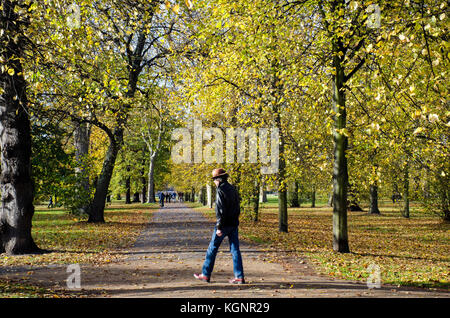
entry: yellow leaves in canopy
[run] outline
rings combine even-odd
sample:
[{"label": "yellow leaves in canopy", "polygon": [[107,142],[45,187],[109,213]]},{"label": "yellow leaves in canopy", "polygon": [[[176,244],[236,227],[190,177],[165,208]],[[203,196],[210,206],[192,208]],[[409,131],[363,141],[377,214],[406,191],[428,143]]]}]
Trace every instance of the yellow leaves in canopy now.
[{"label": "yellow leaves in canopy", "polygon": [[415,129],[413,133],[415,135],[416,135],[424,131],[424,128],[423,127],[419,127]]},{"label": "yellow leaves in canopy", "polygon": [[185,3],[188,9],[192,9],[193,8],[193,4],[191,0],[185,0]]}]

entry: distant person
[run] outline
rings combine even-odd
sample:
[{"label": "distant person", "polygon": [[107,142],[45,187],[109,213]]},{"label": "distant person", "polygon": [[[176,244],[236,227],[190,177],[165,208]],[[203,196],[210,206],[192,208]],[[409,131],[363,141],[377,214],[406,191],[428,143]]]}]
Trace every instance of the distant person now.
[{"label": "distant person", "polygon": [[53,200],[51,195],[49,198],[48,208],[53,208],[54,204],[53,206]]},{"label": "distant person", "polygon": [[163,192],[161,192],[163,191],[159,192],[158,197],[159,195],[159,199],[160,207],[164,207],[164,202],[165,196]]},{"label": "distant person", "polygon": [[239,217],[240,213],[239,196],[236,188],[227,181],[228,175],[223,168],[212,170],[212,178],[217,188],[216,199],[216,215],[217,221],[206,255],[201,274],[194,274],[194,278],[209,283],[218,250],[224,238],[228,235],[233,262],[234,279],[228,281],[232,284],[245,284],[242,260],[239,244],[238,233]]}]

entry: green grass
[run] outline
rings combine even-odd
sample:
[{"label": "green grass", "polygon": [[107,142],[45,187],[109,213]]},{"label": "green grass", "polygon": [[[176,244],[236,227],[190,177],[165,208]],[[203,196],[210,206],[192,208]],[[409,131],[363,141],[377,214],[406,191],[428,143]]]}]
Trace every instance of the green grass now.
[{"label": "green grass", "polygon": [[[114,202],[105,208],[105,223],[99,224],[86,223],[86,216],[77,217],[60,208],[49,209],[45,206],[37,206],[33,220],[32,235],[37,245],[42,249],[50,251],[43,254],[9,256],[5,254],[0,254],[0,266],[29,266],[55,264],[71,264],[75,263],[84,264],[103,264],[112,262],[123,257],[121,253],[116,253],[120,249],[131,246],[148,223],[152,212],[159,208],[158,204],[138,204],[126,205],[119,202]],[[82,293],[55,291],[30,284],[22,281],[18,282],[0,279],[0,298],[33,297],[85,297]]]},{"label": "green grass", "polygon": [[23,265],[63,264],[80,263],[95,263],[110,262],[119,257],[114,251],[131,245],[148,222],[152,212],[160,207],[156,204],[135,204],[127,205],[115,202],[105,208],[105,223],[97,224],[87,223],[87,216],[77,217],[60,208],[49,209],[45,206],[37,206],[33,219],[32,235],[37,245],[42,249],[50,251],[49,253],[30,255],[7,256],[5,253],[0,255],[0,266]]},{"label": "green grass", "polygon": [[[379,265],[382,284],[448,289],[450,273],[450,224],[443,222],[436,214],[424,212],[419,204],[411,202],[411,213],[409,219],[402,217],[399,208],[401,204],[393,204],[388,200],[380,201],[381,215],[368,215],[367,210],[367,203],[362,205],[364,212],[348,212],[348,223],[349,242],[351,253],[335,253],[332,248],[332,209],[324,203],[312,209],[306,203],[299,208],[288,208],[289,233],[278,233],[278,212],[276,196],[268,196],[268,202],[262,205],[259,221],[255,223],[242,215],[241,220],[240,233],[242,237],[257,243],[262,243],[273,252],[290,251],[302,257],[307,257],[315,266],[318,272],[335,277],[344,279],[366,281],[369,275],[368,269],[371,264]],[[213,211],[203,207],[197,208],[214,219]]]},{"label": "green grass", "polygon": [[7,281],[0,281],[0,298],[34,298],[53,297],[57,294],[48,289],[42,288],[38,286],[26,285],[22,283],[18,283]]}]

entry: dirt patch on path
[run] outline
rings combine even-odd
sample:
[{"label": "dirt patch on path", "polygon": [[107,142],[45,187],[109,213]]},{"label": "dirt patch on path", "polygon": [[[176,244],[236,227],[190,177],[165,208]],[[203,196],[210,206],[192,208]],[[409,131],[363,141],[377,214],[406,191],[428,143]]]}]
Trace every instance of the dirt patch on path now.
[{"label": "dirt patch on path", "polygon": [[[217,257],[211,283],[203,283],[194,279],[193,273],[200,272],[212,233],[214,224],[200,213],[180,203],[172,203],[154,213],[152,220],[131,249],[117,251],[124,256],[121,261],[104,265],[80,265],[81,273],[81,291],[76,292],[91,297],[134,297],[185,298],[205,298],[218,297],[222,298],[327,297],[449,297],[450,293],[424,290],[416,288],[396,288],[389,286],[383,286],[379,289],[368,289],[365,283],[339,280],[316,274],[312,267],[304,259],[288,258],[283,265],[268,261],[267,255],[256,245],[241,241],[241,248],[247,285],[229,285],[228,280],[233,277],[232,262],[228,241],[224,240]],[[66,281],[68,277],[67,266],[52,265],[43,267],[12,267],[0,269],[0,278],[18,282],[26,281],[30,283],[67,292]]]}]

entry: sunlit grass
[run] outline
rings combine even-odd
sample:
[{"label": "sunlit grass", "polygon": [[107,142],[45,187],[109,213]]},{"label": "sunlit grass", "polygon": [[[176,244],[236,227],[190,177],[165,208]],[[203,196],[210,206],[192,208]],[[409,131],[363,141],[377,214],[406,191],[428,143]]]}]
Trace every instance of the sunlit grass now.
[{"label": "sunlit grass", "polygon": [[8,256],[4,254],[0,254],[0,266],[23,265],[61,264],[78,263],[100,263],[111,262],[121,257],[115,250],[131,246],[148,223],[152,212],[160,206],[156,204],[139,204],[127,205],[116,202],[105,209],[105,223],[95,224],[87,223],[87,217],[74,216],[59,208],[49,209],[45,206],[37,206],[33,220],[32,235],[37,245],[48,253],[30,255]]},{"label": "sunlit grass", "polygon": [[[381,215],[369,215],[364,205],[364,212],[348,212],[348,222],[349,242],[351,253],[343,254],[334,252],[332,248],[332,208],[323,205],[312,209],[306,203],[299,208],[289,208],[289,233],[278,233],[278,213],[276,200],[272,198],[262,206],[259,221],[255,223],[242,215],[241,219],[240,232],[242,237],[258,243],[262,243],[272,251],[290,251],[300,256],[305,256],[316,265],[317,271],[336,277],[355,280],[367,280],[369,265],[374,264],[380,268],[381,280],[383,284],[403,285],[449,289],[450,266],[450,224],[444,222],[436,215],[423,212],[419,205],[412,204],[410,219],[401,216],[399,204],[394,204],[384,200],[380,205]],[[213,219],[215,215],[211,209],[197,208]]]}]

